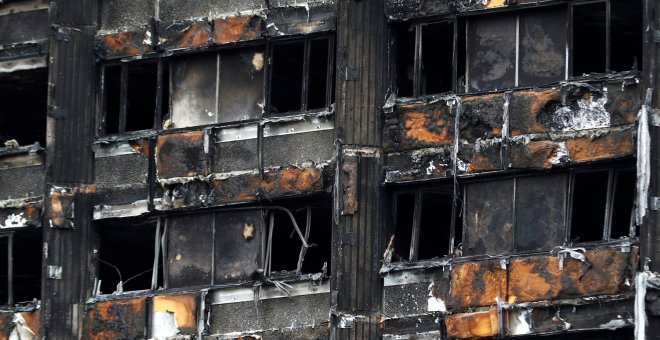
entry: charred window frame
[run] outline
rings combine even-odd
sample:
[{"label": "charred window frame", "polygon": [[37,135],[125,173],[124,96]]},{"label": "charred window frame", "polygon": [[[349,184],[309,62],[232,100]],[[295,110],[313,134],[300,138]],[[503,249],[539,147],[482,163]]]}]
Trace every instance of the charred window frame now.
[{"label": "charred window frame", "polygon": [[95,251],[96,274],[93,295],[116,294],[139,291],[152,291],[164,286],[163,281],[164,259],[163,244],[165,232],[163,217],[152,220],[147,220],[130,218],[124,219],[114,219],[95,221],[95,227],[97,238],[97,244]]},{"label": "charred window frame", "polygon": [[168,116],[169,106],[168,98],[169,80],[168,60],[159,58],[155,60],[126,63],[105,64],[100,67],[101,108],[99,112],[97,136],[120,134],[128,132],[153,129],[158,129],[164,117]]},{"label": "charred window frame", "polygon": [[462,238],[460,208],[461,201],[458,190],[454,191],[454,185],[443,185],[431,188],[420,188],[409,190],[398,190],[393,193],[392,198],[393,207],[391,216],[394,227],[393,242],[394,248],[392,261],[415,261],[450,256],[460,250],[461,236]]},{"label": "charred window frame", "polygon": [[327,278],[331,253],[331,203],[327,200],[319,200],[311,203],[303,202],[282,205],[229,208],[207,213],[185,214],[166,218],[163,254],[166,255],[164,275],[165,288],[171,289],[212,286],[258,281],[269,284],[272,278],[287,280],[310,279],[305,274],[315,273],[315,281]]},{"label": "charred window frame", "polygon": [[41,228],[25,228],[25,229],[0,233],[0,305],[12,306],[32,302],[40,299],[42,270],[41,265],[41,237],[42,232]]},{"label": "charred window frame", "polygon": [[326,108],[330,107],[334,99],[334,37],[329,35],[299,39],[273,42],[268,45],[268,82],[266,95],[268,104],[267,113],[271,115],[288,114]]},{"label": "charred window frame", "polygon": [[593,244],[634,237],[636,233],[632,221],[635,175],[634,168],[624,165],[585,168],[551,173],[522,175],[469,182],[464,184],[463,255],[475,255],[547,251],[560,245]]}]

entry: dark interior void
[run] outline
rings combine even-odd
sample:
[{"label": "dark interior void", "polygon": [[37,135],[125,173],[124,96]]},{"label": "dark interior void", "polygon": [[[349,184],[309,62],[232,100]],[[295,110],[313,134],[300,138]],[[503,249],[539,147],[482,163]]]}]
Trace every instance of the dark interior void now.
[{"label": "dark interior void", "polygon": [[573,6],[573,41],[572,45],[573,53],[572,57],[573,75],[578,76],[585,74],[596,72],[601,73],[606,71],[606,3],[603,2]]},{"label": "dark interior void", "polygon": [[119,132],[120,97],[121,91],[121,66],[107,66],[104,70],[104,82],[103,86],[104,98],[105,134],[115,134]]},{"label": "dark interior void", "polygon": [[328,77],[328,62],[329,42],[329,38],[322,38],[320,39],[315,39],[310,41],[309,77],[309,85],[307,97],[307,109],[316,109],[329,106],[330,102],[327,97]]},{"label": "dark interior void", "polygon": [[41,275],[42,263],[41,259],[42,251],[42,236],[43,230],[40,228],[27,228],[29,229],[20,230],[13,233],[13,280],[14,302],[16,303],[33,301],[35,299],[40,299],[41,293]]},{"label": "dark interior void", "polygon": [[527,86],[542,85],[556,82],[565,79],[566,53],[566,30],[567,6],[554,6],[519,12],[519,33],[518,82],[517,86]]},{"label": "dark interior void", "polygon": [[456,73],[456,92],[461,93],[467,92],[465,75],[466,73],[466,63],[467,53],[466,46],[467,42],[466,29],[467,22],[466,19],[457,19],[457,28],[455,53],[457,54]]},{"label": "dark interior void", "polygon": [[635,171],[631,169],[617,171],[615,177],[615,185],[612,206],[611,228],[610,233],[610,239],[616,239],[630,236],[630,230],[633,207],[636,179]]},{"label": "dark interior void", "polygon": [[303,72],[305,43],[302,41],[298,42],[281,44],[276,44],[272,46],[272,72],[271,85],[270,108],[270,113],[282,113],[301,110],[301,104],[303,81]]},{"label": "dark interior void", "polygon": [[448,187],[444,190],[424,191],[423,196],[420,223],[420,232],[417,256],[419,260],[429,259],[437,257],[441,257],[449,255],[450,243],[450,236],[452,216],[452,188]]},{"label": "dark interior void", "polygon": [[154,118],[156,106],[157,76],[157,63],[146,63],[142,64],[131,64],[128,68],[128,84],[127,102],[126,131],[135,131],[154,128]]},{"label": "dark interior void", "polygon": [[[0,236],[0,304],[4,304],[8,302],[10,292],[8,290],[8,276],[11,275],[13,286],[13,303],[31,302],[35,299],[40,299],[41,294],[41,266],[42,228],[31,228],[14,231],[11,238],[7,234]],[[8,250],[10,239],[13,239],[11,259],[13,274],[8,271]]]},{"label": "dark interior void", "polygon": [[394,253],[392,259],[394,261],[407,261],[409,258],[412,232],[413,227],[415,204],[415,193],[402,193],[396,195],[394,200],[395,208],[395,216]]},{"label": "dark interior void", "polygon": [[[153,267],[155,251],[156,223],[147,223],[139,221],[109,220],[96,223],[96,229],[98,234],[99,242],[97,267],[98,271],[98,278],[101,282],[101,293],[108,294],[115,292],[119,281],[123,281],[123,291],[129,291],[151,289]],[[162,265],[159,257],[158,286],[162,286]]]},{"label": "dark interior void", "polygon": [[[286,207],[292,212],[301,231],[304,236],[306,228],[307,207],[311,207],[311,220],[308,243],[311,247],[307,249],[302,266],[302,273],[319,273],[327,262],[327,273],[330,274],[330,269],[332,229],[332,206],[330,198],[324,198],[317,199],[295,200],[284,202],[276,202],[272,205]],[[271,272],[275,274],[279,271],[291,272],[296,270],[302,243],[289,217],[285,212],[277,210],[270,210],[270,213],[275,214],[275,224],[273,229],[272,244]],[[269,219],[267,215],[265,225],[268,229]]]},{"label": "dark interior void", "polygon": [[447,22],[445,23],[435,23],[422,26],[421,59],[421,77],[420,75],[421,88],[420,92],[422,95],[447,92],[452,91],[453,57],[453,22]]},{"label": "dark interior void", "polygon": [[615,71],[622,71],[629,70],[633,68],[641,69],[642,64],[643,28],[643,0],[610,0],[611,12],[611,25],[610,70]]},{"label": "dark interior void", "polygon": [[224,51],[220,55],[220,76],[219,107],[218,122],[222,123],[242,120],[255,119],[261,115],[263,104],[264,60],[264,46],[256,46]]},{"label": "dark interior void", "polygon": [[0,116],[0,147],[4,147],[6,141],[14,139],[21,145],[29,145],[38,142],[45,147],[46,132],[47,91],[48,73],[46,68],[17,71],[0,75],[0,100],[3,104]]},{"label": "dark interior void", "polygon": [[396,36],[396,73],[397,95],[400,97],[409,97],[413,96],[415,47],[415,26],[403,25],[394,27],[394,33]]},{"label": "dark interior void", "polygon": [[570,242],[585,242],[603,240],[603,230],[605,223],[605,214],[607,202],[607,197],[609,177],[609,171],[604,171],[576,173],[573,178],[573,190],[571,216],[571,225]]}]

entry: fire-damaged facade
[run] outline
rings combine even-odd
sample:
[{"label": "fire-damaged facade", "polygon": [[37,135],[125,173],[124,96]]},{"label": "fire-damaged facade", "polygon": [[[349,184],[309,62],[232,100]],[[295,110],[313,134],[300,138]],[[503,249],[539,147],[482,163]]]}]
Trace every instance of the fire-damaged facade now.
[{"label": "fire-damaged facade", "polygon": [[232,0],[220,1],[130,0],[0,0],[0,261],[0,339],[467,339],[471,338],[616,339],[660,339],[660,212],[658,55],[660,40],[660,4],[653,0]]}]

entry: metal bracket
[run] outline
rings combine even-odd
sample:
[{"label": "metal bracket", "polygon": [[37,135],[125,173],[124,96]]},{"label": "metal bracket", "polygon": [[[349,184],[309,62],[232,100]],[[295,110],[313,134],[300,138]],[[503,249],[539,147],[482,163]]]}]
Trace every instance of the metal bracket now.
[{"label": "metal bracket", "polygon": [[357,244],[357,238],[355,233],[343,233],[341,239],[341,245],[345,245],[354,246]]},{"label": "metal bracket", "polygon": [[59,280],[62,279],[62,266],[58,266],[48,265],[47,268],[47,278]]},{"label": "metal bracket", "polygon": [[657,211],[660,210],[660,197],[655,197],[651,196],[650,198],[649,196],[649,209]]},{"label": "metal bracket", "polygon": [[650,122],[652,126],[656,127],[660,127],[660,110],[656,109],[651,109],[650,112]]},{"label": "metal bracket", "polygon": [[345,80],[348,81],[355,81],[359,79],[360,77],[360,73],[358,69],[354,69],[350,68],[347,67],[345,70]]}]

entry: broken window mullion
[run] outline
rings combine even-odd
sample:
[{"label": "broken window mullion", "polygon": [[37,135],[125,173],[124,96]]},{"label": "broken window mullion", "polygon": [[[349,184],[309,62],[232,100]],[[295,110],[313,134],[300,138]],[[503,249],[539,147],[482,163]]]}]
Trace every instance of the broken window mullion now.
[{"label": "broken window mullion", "polygon": [[13,278],[13,233],[9,233],[7,237],[7,245],[8,243],[7,252],[7,281],[8,285],[7,294],[7,304],[11,306],[14,302]]},{"label": "broken window mullion", "polygon": [[566,31],[565,33],[566,37],[565,52],[565,80],[568,80],[573,73],[572,61],[572,57],[573,33],[572,35],[573,27],[573,6],[571,5],[567,7]]},{"label": "broken window mullion", "polygon": [[169,278],[169,272],[167,254],[168,249],[167,248],[167,237],[168,231],[169,219],[165,218],[164,225],[163,233],[161,237],[161,247],[163,271],[163,284],[164,288],[169,288],[168,276]]},{"label": "broken window mullion", "polygon": [[422,48],[422,25],[417,23],[414,27],[415,31],[415,49],[414,56],[413,87],[413,97],[419,97],[421,92],[421,80]]},{"label": "broken window mullion", "polygon": [[[453,21],[453,36],[452,47],[453,45],[452,52],[452,87],[453,91],[457,93],[460,91],[458,87],[458,20],[456,17]],[[452,241],[453,239],[453,225],[452,227]],[[450,248],[452,252],[454,251]]]},{"label": "broken window mullion", "polygon": [[325,107],[329,108],[332,104],[333,89],[334,77],[334,60],[335,56],[333,52],[334,50],[334,36],[330,36],[328,39],[328,50],[329,52],[327,58],[327,71],[326,86],[326,90]]},{"label": "broken window mullion", "polygon": [[610,52],[611,46],[611,7],[610,0],[605,1],[606,11],[606,18],[605,23],[606,27],[605,32],[606,37],[605,46],[605,71],[610,73],[611,69],[610,63],[611,64]]},{"label": "broken window mullion", "polygon": [[158,272],[158,266],[160,255],[160,236],[161,222],[161,218],[158,218],[156,226],[156,230],[154,240],[154,258],[152,270],[152,275],[151,290],[157,290]]},{"label": "broken window mullion", "polygon": [[[306,227],[304,235],[304,236],[306,243],[309,239],[310,232],[311,228],[311,220],[312,216],[311,211],[311,207],[309,206],[307,207],[306,208]],[[302,271],[302,267],[304,259],[305,256],[308,248],[303,245],[302,244],[301,248],[297,265],[296,273],[301,275]]]},{"label": "broken window mullion", "polygon": [[571,236],[573,227],[572,222],[573,207],[575,180],[575,171],[571,170],[569,174],[569,183],[567,193],[568,197],[567,198],[567,204],[565,218],[565,243],[569,244],[572,243]]},{"label": "broken window mullion", "polygon": [[613,209],[614,192],[615,188],[614,184],[615,184],[614,180],[615,174],[613,169],[610,169],[608,173],[607,193],[605,209],[605,219],[604,217],[605,224],[603,227],[603,240],[610,240],[611,230],[611,225]]},{"label": "broken window mullion", "polygon": [[264,87],[263,93],[264,107],[261,114],[271,115],[271,102],[272,74],[272,70],[273,48],[271,43],[267,43],[266,46],[265,53],[266,59],[264,63]]},{"label": "broken window mullion", "polygon": [[516,33],[515,60],[515,69],[514,82],[514,86],[517,87],[519,86],[519,82],[520,56],[520,15],[518,12],[516,15],[516,30],[515,35]]},{"label": "broken window mullion", "polygon": [[269,227],[267,244],[266,259],[266,264],[264,273],[266,277],[270,277],[271,275],[272,252],[272,241],[275,219],[274,211],[270,211],[269,222]]},{"label": "broken window mullion", "polygon": [[126,124],[128,105],[128,65],[126,64],[121,65],[120,96],[120,102],[119,121],[118,132],[121,134],[125,133],[126,129]]},{"label": "broken window mullion", "polygon": [[469,71],[470,67],[469,66],[469,61],[470,63],[469,57],[470,53],[468,37],[469,37],[469,32],[470,20],[465,20],[465,75],[465,86],[463,94],[464,93],[468,93],[469,91],[469,75],[470,77]]},{"label": "broken window mullion", "polygon": [[100,92],[100,98],[97,100],[100,101],[100,106],[101,110],[97,110],[97,127],[95,135],[98,137],[106,134],[107,106],[107,95],[106,93],[107,89],[105,85],[106,70],[106,66],[100,67],[100,79],[99,84]]},{"label": "broken window mullion", "polygon": [[165,61],[161,58],[158,59],[157,66],[156,94],[156,98],[153,127],[154,129],[158,129],[161,121],[162,121],[162,105],[163,97],[164,65],[163,65]]},{"label": "broken window mullion", "polygon": [[310,57],[311,49],[310,47],[311,43],[311,39],[305,39],[304,43],[303,60],[303,72],[302,83],[301,100],[300,111],[306,111],[308,106],[308,95],[310,83],[310,70],[309,72],[310,64]]},{"label": "broken window mullion", "polygon": [[413,216],[413,221],[411,241],[409,257],[409,261],[417,261],[418,249],[419,244],[420,226],[421,215],[423,195],[423,190],[417,190],[415,194],[415,202]]}]

